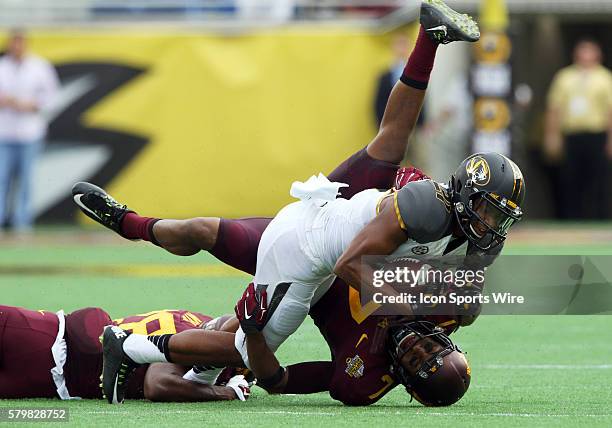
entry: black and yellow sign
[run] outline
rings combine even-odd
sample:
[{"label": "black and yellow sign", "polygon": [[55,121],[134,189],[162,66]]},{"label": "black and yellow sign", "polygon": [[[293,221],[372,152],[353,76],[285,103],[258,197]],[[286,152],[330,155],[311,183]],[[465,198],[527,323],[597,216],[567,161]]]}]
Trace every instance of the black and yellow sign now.
[{"label": "black and yellow sign", "polygon": [[496,32],[483,33],[479,42],[475,43],[474,48],[474,57],[476,61],[483,63],[506,63],[510,58],[512,50],[510,40],[507,34]]},{"label": "black and yellow sign", "polygon": [[472,152],[494,151],[507,155],[511,153],[511,133],[509,128],[511,123],[511,110],[509,104],[512,92],[512,73],[510,63],[512,48],[511,40],[505,32],[508,25],[508,12],[504,0],[482,0],[481,7],[481,40],[474,45],[473,52],[474,61],[471,72],[471,85],[474,98],[474,128],[472,140]]},{"label": "black and yellow sign", "polygon": [[491,132],[503,131],[510,125],[511,113],[507,101],[503,99],[495,98],[480,98],[475,102],[474,109],[474,116],[476,129],[484,131]]},{"label": "black and yellow sign", "polygon": [[[56,218],[73,219],[77,209],[69,199],[71,183],[92,179],[140,213],[168,218],[186,218],[201,215],[236,217],[257,215],[272,216],[284,205],[292,201],[288,191],[293,180],[302,180],[318,172],[329,173],[343,160],[370,142],[376,131],[371,104],[378,75],[387,68],[390,58],[388,37],[363,30],[335,28],[327,30],[303,28],[260,31],[254,34],[229,36],[161,31],[157,29],[32,32],[29,37],[32,51],[50,60],[65,76],[62,90],[69,88],[77,95],[51,126],[51,138],[64,141],[65,136],[81,149],[72,151],[74,168],[54,167],[53,182],[66,181],[59,188],[65,197],[58,207]],[[91,166],[85,167],[78,154],[91,147]],[[74,176],[61,177],[70,171]]]}]

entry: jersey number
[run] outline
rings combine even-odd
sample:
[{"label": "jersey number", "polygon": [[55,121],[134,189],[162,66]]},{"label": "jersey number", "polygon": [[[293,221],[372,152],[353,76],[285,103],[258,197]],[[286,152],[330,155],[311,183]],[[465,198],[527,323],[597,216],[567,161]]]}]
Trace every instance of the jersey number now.
[{"label": "jersey number", "polygon": [[444,206],[447,212],[450,212],[451,208],[451,202],[447,194],[440,184],[433,182],[434,187],[435,189],[436,197]]},{"label": "jersey number", "polygon": [[385,384],[381,389],[374,393],[368,396],[368,398],[372,400],[377,398],[378,397],[390,388],[395,383],[391,376],[387,374],[386,374],[381,377],[382,382],[386,383]]},{"label": "jersey number", "polygon": [[123,323],[118,326],[122,329],[131,331],[136,334],[148,335],[172,334],[176,333],[176,328],[173,315],[172,313],[165,311],[156,311],[140,315],[144,317],[144,318],[138,321],[134,322]]},{"label": "jersey number", "polygon": [[351,315],[354,320],[357,324],[361,324],[366,318],[374,313],[380,306],[372,301],[369,302],[364,306],[361,305],[360,293],[352,287],[349,287],[349,304]]}]

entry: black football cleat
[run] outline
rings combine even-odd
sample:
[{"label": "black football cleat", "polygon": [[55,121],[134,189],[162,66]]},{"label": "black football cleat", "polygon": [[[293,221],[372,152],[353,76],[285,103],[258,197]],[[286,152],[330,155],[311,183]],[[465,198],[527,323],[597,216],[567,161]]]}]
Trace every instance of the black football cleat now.
[{"label": "black football cleat", "polygon": [[103,360],[102,383],[103,394],[110,404],[121,404],[124,400],[128,382],[130,377],[133,372],[139,365],[129,358],[123,349],[123,344],[127,338],[131,333],[127,332],[116,326],[106,326],[103,333]]},{"label": "black football cleat", "polygon": [[83,213],[100,224],[114,231],[123,237],[120,226],[122,220],[126,213],[134,211],[128,209],[126,205],[122,205],[113,198],[103,189],[93,184],[85,182],[78,182],[72,188],[72,193],[74,201],[79,207]]},{"label": "black football cleat", "polygon": [[480,33],[478,25],[471,17],[465,14],[460,14],[452,9],[441,0],[423,0],[421,5],[420,22],[425,31],[434,42],[441,44],[446,44],[455,41],[477,42],[480,37]]}]

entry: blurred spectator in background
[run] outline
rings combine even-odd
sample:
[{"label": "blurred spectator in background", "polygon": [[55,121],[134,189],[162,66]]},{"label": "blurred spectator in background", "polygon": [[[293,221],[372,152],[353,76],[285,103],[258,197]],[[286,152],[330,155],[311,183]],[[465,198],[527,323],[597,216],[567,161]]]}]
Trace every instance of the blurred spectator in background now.
[{"label": "blurred spectator in background", "polygon": [[265,19],[280,23],[291,20],[294,14],[295,4],[295,0],[236,0],[236,5],[239,18],[250,20]]},{"label": "blurred spectator in background", "polygon": [[[409,38],[403,34],[397,34],[392,39],[391,46],[394,58],[393,63],[390,68],[381,74],[378,79],[378,84],[374,104],[375,117],[377,125],[380,126],[386,105],[392,89],[401,76],[407,59],[409,55],[411,46]],[[421,125],[423,121],[422,113],[419,117],[417,125]]]},{"label": "blurred spectator in background", "polygon": [[[411,49],[410,37],[402,33],[396,33],[391,40],[391,49],[393,56],[392,66],[379,75],[374,102],[374,114],[377,126],[380,127],[388,99],[394,86],[402,75],[406,60],[409,56]],[[426,107],[424,105],[418,118],[414,134],[410,137],[414,140],[409,145],[407,156],[410,160],[409,165],[416,165],[420,168],[424,168],[424,160],[425,156],[420,149],[419,145],[414,143],[420,138],[421,129],[424,123],[424,112]]]},{"label": "blurred spectator in background", "polygon": [[[43,59],[28,53],[25,33],[20,30],[13,30],[9,36],[6,54],[0,60],[0,220],[3,224],[7,219],[9,225],[18,230],[26,230],[31,227],[32,219],[30,199],[33,169],[35,161],[41,149],[48,125],[43,113],[44,107],[48,105],[56,93],[58,86],[58,77],[52,65]],[[12,196],[14,203],[9,203],[9,196]]]},{"label": "blurred spectator in background", "polygon": [[607,174],[608,162],[612,155],[612,73],[601,65],[602,57],[601,47],[593,40],[583,39],[575,46],[573,64],[559,71],[554,77],[548,96],[548,106],[544,150],[548,160],[561,166],[558,185],[564,189],[559,215],[563,218],[605,218],[608,205],[608,178]]}]

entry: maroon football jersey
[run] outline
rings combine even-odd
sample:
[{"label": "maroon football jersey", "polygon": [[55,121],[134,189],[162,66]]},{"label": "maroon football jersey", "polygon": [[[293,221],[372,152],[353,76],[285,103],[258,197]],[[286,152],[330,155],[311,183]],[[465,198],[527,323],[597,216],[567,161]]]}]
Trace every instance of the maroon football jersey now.
[{"label": "maroon football jersey", "polygon": [[44,397],[49,398],[56,397],[56,387],[53,381],[50,371],[55,365],[51,352],[51,348],[55,341],[58,333],[59,321],[55,313],[46,311],[34,311],[23,308],[0,305],[0,399],[15,398]]},{"label": "maroon football jersey", "polygon": [[[99,378],[102,371],[102,348],[99,338],[102,333],[104,326],[112,324],[116,325],[123,329],[139,334],[153,335],[178,333],[188,329],[198,328],[212,318],[197,312],[192,312],[184,310],[164,310],[112,320],[101,308],[87,308],[70,313],[66,318],[66,338],[68,345],[68,358],[65,369],[67,385],[71,395],[86,398],[102,398]],[[139,367],[129,381],[126,398],[144,398],[144,378],[147,366]]]},{"label": "maroon football jersey", "polygon": [[380,316],[370,316],[377,307],[373,302],[362,308],[358,292],[347,286],[341,279],[336,279],[330,289],[311,310],[310,314],[331,349],[334,368],[334,372],[330,385],[330,396],[348,405],[368,405],[376,402],[392,389],[397,384],[390,371],[391,363],[385,347],[387,318]]}]

